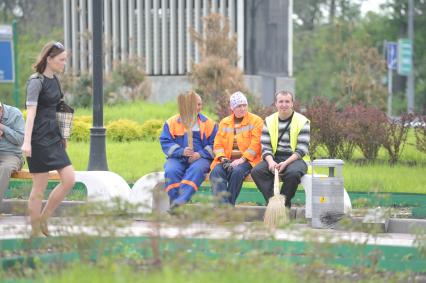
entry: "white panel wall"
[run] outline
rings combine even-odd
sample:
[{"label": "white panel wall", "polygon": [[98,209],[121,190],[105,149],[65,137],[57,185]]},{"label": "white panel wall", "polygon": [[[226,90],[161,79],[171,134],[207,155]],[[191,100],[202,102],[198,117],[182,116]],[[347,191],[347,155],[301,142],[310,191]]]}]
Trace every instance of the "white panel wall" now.
[{"label": "white panel wall", "polygon": [[[150,75],[184,75],[189,72],[193,61],[200,62],[199,48],[190,39],[189,27],[193,28],[200,33],[204,32],[202,18],[210,13],[217,12],[229,18],[231,31],[237,33],[238,43],[238,51],[240,58],[239,66],[243,68],[244,48],[244,0],[103,0],[104,32],[104,64],[106,73],[111,72],[118,61],[125,62],[140,58],[144,59],[146,72]],[[67,69],[78,73],[90,71],[92,53],[91,46],[91,0],[63,0],[64,8],[64,24],[65,44],[72,55],[72,59]]]}]

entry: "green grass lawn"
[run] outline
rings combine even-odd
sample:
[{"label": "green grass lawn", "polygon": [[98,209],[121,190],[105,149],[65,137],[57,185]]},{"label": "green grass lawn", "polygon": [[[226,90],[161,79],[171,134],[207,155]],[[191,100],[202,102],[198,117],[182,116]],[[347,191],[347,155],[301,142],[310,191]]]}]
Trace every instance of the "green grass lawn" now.
[{"label": "green grass lawn", "polygon": [[[378,159],[372,163],[367,163],[358,149],[354,153],[353,160],[345,162],[343,171],[345,187],[349,191],[361,191],[394,192],[426,193],[426,154],[420,152],[416,149],[414,133],[410,130],[408,141],[405,147],[399,163],[391,167],[388,162],[388,154],[384,148],[380,149]],[[118,173],[129,182],[133,182],[149,172],[162,171],[165,158],[158,141],[137,141],[125,143],[120,143],[107,140],[107,155],[109,170]],[[142,123],[149,119],[158,119],[165,120],[177,112],[177,105],[173,102],[160,105],[141,101],[113,106],[104,106],[104,123],[122,118],[129,119]],[[88,165],[89,143],[70,141],[68,151],[76,170],[86,170]],[[77,109],[76,115],[92,115],[92,109]],[[323,148],[318,149],[317,156],[322,157],[327,156]],[[216,116],[207,110],[207,115],[213,118]]]},{"label": "green grass lawn", "polygon": [[[346,162],[343,168],[345,188],[349,191],[405,192],[416,193],[426,193],[426,167],[424,163],[424,155],[418,153],[414,161],[421,163],[416,166],[411,166],[404,164],[399,164],[391,167],[386,162],[378,161],[372,164],[360,165],[355,162]],[[156,171],[163,171],[163,166],[165,159],[158,141],[140,141],[136,142],[122,143],[107,141],[107,154],[109,170],[118,173],[129,182],[133,182],[148,173]],[[89,143],[71,142],[70,141],[68,151],[74,166],[78,170],[87,170],[89,151]]]},{"label": "green grass lawn", "polygon": [[[147,120],[152,119],[156,119],[165,120],[178,112],[178,108],[176,102],[171,102],[163,104],[159,104],[146,102],[142,101],[138,101],[127,104],[122,104],[111,106],[104,106],[104,123],[106,124],[110,121],[121,119],[128,119],[133,120],[139,123],[142,123]],[[92,116],[92,109],[86,108],[80,108],[76,110],[76,116]],[[203,114],[204,113],[213,119],[217,117],[211,112],[207,110],[203,110]]]},{"label": "green grass lawn", "polygon": [[[163,165],[165,161],[164,155],[161,150],[159,142],[140,141],[136,142],[120,143],[119,142],[107,141],[107,157],[109,170],[117,173],[129,182],[133,182],[148,173],[158,171],[163,171]],[[89,154],[89,143],[79,142],[69,142],[68,152],[72,162],[76,170],[87,170]]]},{"label": "green grass lawn", "polygon": [[385,164],[374,165],[364,165],[362,166],[351,163],[346,163],[344,166],[344,180],[345,188],[349,191],[353,191],[386,192],[395,192],[418,193],[426,194],[426,167],[422,166],[413,167],[402,165],[398,165],[391,167]]},{"label": "green grass lawn", "polygon": [[[93,283],[98,282],[102,283],[115,282],[124,282],[179,283],[196,283],[201,282],[206,283],[227,282],[231,283],[286,282],[298,282],[294,273],[290,268],[286,269],[280,268],[278,272],[273,266],[266,266],[256,267],[242,264],[241,266],[232,266],[226,265],[222,266],[218,263],[209,268],[206,267],[202,270],[199,268],[191,270],[184,268],[166,266],[160,270],[156,270],[148,272],[143,270],[133,270],[127,266],[123,265],[115,265],[106,267],[97,267],[81,265],[76,265],[62,273],[40,278],[44,282],[53,282],[57,283],[62,282],[88,282]],[[85,274],[82,278],[81,274]],[[279,276],[276,275],[279,271]]]}]

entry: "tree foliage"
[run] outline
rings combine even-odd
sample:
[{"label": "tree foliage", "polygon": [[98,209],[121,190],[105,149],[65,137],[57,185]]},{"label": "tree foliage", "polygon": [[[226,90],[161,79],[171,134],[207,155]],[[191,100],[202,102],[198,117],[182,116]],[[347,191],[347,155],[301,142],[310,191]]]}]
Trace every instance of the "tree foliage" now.
[{"label": "tree foliage", "polygon": [[[386,96],[386,86],[381,82],[387,73],[384,65],[383,40],[392,41],[407,37],[407,1],[389,0],[382,5],[379,12],[369,12],[365,15],[361,15],[360,4],[364,1],[308,0],[306,1],[295,1],[294,6],[295,19],[294,46],[294,59],[297,95],[305,103],[311,101],[313,97],[318,95],[330,97],[337,100],[339,109],[350,103],[362,102],[383,109]],[[426,113],[426,35],[421,28],[426,25],[426,2],[422,0],[414,0],[415,7],[414,16],[414,44],[415,88],[415,102],[416,112]],[[394,94],[394,114],[406,112],[405,90],[406,86],[406,77],[399,76],[394,72],[393,90]]]},{"label": "tree foliage", "polygon": [[[361,16],[360,5],[367,0],[304,0],[294,1],[294,29],[293,50],[297,97],[305,104],[311,101],[314,96],[326,96],[338,102],[337,107],[342,110],[347,104],[359,101],[382,108],[384,86],[380,82],[387,74],[377,59],[384,59],[383,48],[383,40],[392,41],[407,37],[407,1],[395,0],[387,0],[380,8],[380,12],[371,12]],[[11,24],[12,20],[18,20],[19,38],[19,82],[21,89],[21,107],[24,95],[25,80],[31,72],[31,65],[44,43],[49,40],[61,40],[63,36],[63,1],[51,0],[1,0],[0,5],[0,24]],[[213,78],[210,85],[206,86],[206,95],[211,95],[211,101],[216,101],[213,95],[227,89],[230,93],[234,89],[241,89],[243,83],[241,71],[229,72],[223,71],[224,65],[235,67],[238,60],[235,35],[229,36],[229,25],[216,23],[212,21],[204,27],[213,32],[207,39],[193,33],[193,37],[205,57],[225,58],[228,62],[218,61],[210,68],[203,67],[200,71]],[[415,112],[426,114],[426,34],[423,27],[426,26],[426,0],[414,0],[414,56],[415,78]],[[397,75],[394,71],[394,114],[406,112],[405,90],[406,86],[406,77]],[[12,85],[2,85],[0,94],[8,103],[12,103]],[[225,81],[219,80],[219,76],[227,76],[231,79]],[[227,84],[222,87],[215,88],[213,84]]]},{"label": "tree foliage", "polygon": [[237,51],[237,44],[236,35],[230,33],[229,21],[218,14],[210,14],[203,19],[205,29],[203,35],[191,28],[191,37],[200,50],[200,63],[192,63],[192,70],[189,75],[190,81],[194,83],[196,88],[203,96],[203,98],[215,106],[215,112],[220,119],[230,114],[229,105],[229,98],[232,93],[236,91],[240,91],[244,92],[252,103],[251,107],[262,114],[269,113],[267,109],[260,105],[259,100],[249,94],[244,81],[243,71],[237,67],[237,63],[239,59]]},{"label": "tree foliage", "polygon": [[0,16],[8,22],[14,19],[18,21],[20,26],[20,33],[30,33],[37,37],[42,37],[47,35],[57,28],[63,26],[63,1],[51,0],[2,0],[0,3]]}]

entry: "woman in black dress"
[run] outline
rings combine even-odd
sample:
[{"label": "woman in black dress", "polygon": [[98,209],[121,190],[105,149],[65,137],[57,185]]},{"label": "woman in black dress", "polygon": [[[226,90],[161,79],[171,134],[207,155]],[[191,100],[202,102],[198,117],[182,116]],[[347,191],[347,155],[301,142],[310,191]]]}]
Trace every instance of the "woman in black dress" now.
[{"label": "woman in black dress", "polygon": [[[48,237],[47,220],[63,200],[67,194],[72,188],[75,182],[75,174],[69,158],[65,150],[67,143],[66,139],[62,138],[56,119],[56,107],[61,98],[61,90],[58,79],[55,75],[63,71],[67,60],[67,55],[63,45],[59,42],[50,42],[44,46],[34,67],[36,73],[31,76],[27,84],[27,116],[24,141],[22,148],[23,153],[27,158],[28,167],[33,176],[33,184],[28,204],[29,214],[32,230],[32,235],[37,235],[41,232]],[[48,171],[57,170],[60,176],[60,182],[51,193],[45,206],[42,211],[42,203],[44,192],[48,183]]]}]

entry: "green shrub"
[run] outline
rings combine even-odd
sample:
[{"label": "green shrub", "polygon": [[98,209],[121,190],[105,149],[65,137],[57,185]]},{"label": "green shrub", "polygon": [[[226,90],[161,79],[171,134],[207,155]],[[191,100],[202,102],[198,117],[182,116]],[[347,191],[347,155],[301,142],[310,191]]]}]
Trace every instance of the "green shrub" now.
[{"label": "green shrub", "polygon": [[74,121],[78,120],[79,121],[90,124],[92,124],[92,116],[87,115],[84,115],[80,116],[76,116],[74,117]]},{"label": "green shrub", "polygon": [[419,115],[418,118],[419,123],[415,128],[416,146],[418,150],[424,153],[426,153],[426,116],[423,116]]},{"label": "green shrub", "polygon": [[192,64],[192,71],[188,75],[195,88],[202,96],[205,102],[215,105],[215,114],[221,119],[229,115],[229,97],[233,92],[238,91],[246,92],[247,88],[245,84],[243,71],[236,66],[239,59],[237,51],[237,39],[234,33],[230,36],[230,28],[229,21],[216,12],[203,18],[203,23],[205,30],[203,34],[199,33],[193,29],[190,30],[191,38],[199,48],[200,52],[200,62]]},{"label": "green shrub", "polygon": [[70,101],[70,104],[74,107],[88,107],[91,105],[92,97],[92,79],[90,75],[86,73],[87,74],[82,74],[78,76],[71,74],[67,74],[62,76],[61,80],[62,84],[62,89],[65,93],[65,98]]},{"label": "green shrub", "polygon": [[160,137],[160,136],[162,132],[163,128],[162,127],[158,129],[156,133],[156,137]]},{"label": "green shrub", "polygon": [[87,122],[86,122],[78,117],[75,118],[73,122],[73,126],[70,139],[77,142],[81,141],[86,142],[90,140],[90,132],[91,124]]},{"label": "green shrub", "polygon": [[127,63],[118,63],[110,75],[105,78],[104,99],[105,103],[111,105],[123,102],[135,101],[140,99],[145,100],[151,95],[151,86],[149,80],[144,72],[142,60],[137,58]]},{"label": "green shrub", "polygon": [[160,120],[156,119],[150,119],[152,120],[147,120],[141,127],[142,138],[147,139],[153,140],[158,139],[159,136],[163,127],[164,122]]},{"label": "green shrub", "polygon": [[131,120],[125,119],[121,119],[114,121],[110,122],[107,126],[107,137],[111,138],[114,141],[123,142],[127,142],[141,139],[142,135],[141,126],[136,122]]}]

